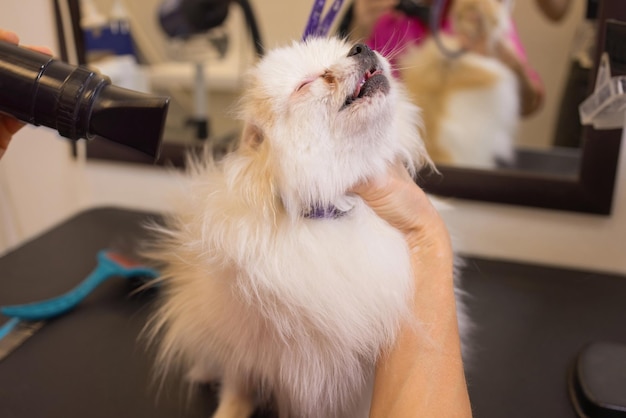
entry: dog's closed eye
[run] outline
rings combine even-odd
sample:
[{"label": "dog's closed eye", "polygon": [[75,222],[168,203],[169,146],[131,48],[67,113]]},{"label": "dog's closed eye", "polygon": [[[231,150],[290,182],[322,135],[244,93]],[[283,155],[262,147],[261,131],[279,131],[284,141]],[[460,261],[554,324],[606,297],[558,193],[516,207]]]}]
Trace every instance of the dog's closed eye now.
[{"label": "dog's closed eye", "polygon": [[295,91],[298,92],[309,85],[319,77],[317,76],[315,77],[311,77],[306,79],[299,84]]},{"label": "dog's closed eye", "polygon": [[298,92],[309,85],[316,80],[320,78],[324,80],[328,84],[332,85],[336,83],[336,79],[332,72],[328,70],[321,74],[317,76],[310,77],[301,82],[298,86],[295,91]]}]

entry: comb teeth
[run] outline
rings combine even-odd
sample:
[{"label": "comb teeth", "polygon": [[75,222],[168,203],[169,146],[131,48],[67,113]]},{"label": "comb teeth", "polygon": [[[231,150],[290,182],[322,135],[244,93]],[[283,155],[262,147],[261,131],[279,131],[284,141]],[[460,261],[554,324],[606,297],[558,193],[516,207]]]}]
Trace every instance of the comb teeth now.
[{"label": "comb teeth", "polygon": [[2,360],[22,344],[44,325],[45,321],[19,321],[0,341],[0,360]]}]

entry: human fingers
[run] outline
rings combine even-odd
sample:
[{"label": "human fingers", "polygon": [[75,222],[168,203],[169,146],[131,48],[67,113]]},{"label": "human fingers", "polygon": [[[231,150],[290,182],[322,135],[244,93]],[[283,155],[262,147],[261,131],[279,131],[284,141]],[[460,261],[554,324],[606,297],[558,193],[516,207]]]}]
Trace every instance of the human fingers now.
[{"label": "human fingers", "polygon": [[[19,44],[19,37],[16,33],[2,29],[0,29],[0,40],[14,44]],[[38,46],[26,45],[25,47],[29,49],[49,55],[53,55],[53,54],[50,48],[43,46]]]},{"label": "human fingers", "polygon": [[[26,124],[8,115],[0,115],[0,159],[4,155],[14,134]],[[0,40],[15,44],[19,44],[19,36],[13,32],[0,29]],[[29,49],[49,55],[52,55],[52,51],[49,48],[41,46],[25,46]]]},{"label": "human fingers", "polygon": [[402,162],[398,161],[397,162],[389,166],[384,176],[373,178],[371,178],[361,182],[353,187],[352,191],[360,195],[371,198],[377,198],[392,192],[396,188],[400,185],[404,185],[410,188],[414,186],[419,189],[415,184],[408,171]]},{"label": "human fingers", "polygon": [[24,126],[24,123],[10,116],[0,115],[0,157],[1,159],[8,147],[13,135],[21,128]]},{"label": "human fingers", "polygon": [[385,174],[381,177],[369,179],[355,186],[352,191],[363,199],[374,211],[380,217],[396,228],[405,233],[409,233],[413,231],[422,229],[429,220],[438,216],[428,197],[413,180],[402,163],[399,162],[390,166]]},{"label": "human fingers", "polygon": [[17,34],[13,32],[1,29],[0,30],[0,40],[8,42],[15,44],[19,44],[19,38]]},{"label": "human fingers", "polygon": [[47,47],[43,46],[39,46],[23,45],[27,48],[34,51],[42,53],[48,55],[53,55],[53,53],[51,49]]}]

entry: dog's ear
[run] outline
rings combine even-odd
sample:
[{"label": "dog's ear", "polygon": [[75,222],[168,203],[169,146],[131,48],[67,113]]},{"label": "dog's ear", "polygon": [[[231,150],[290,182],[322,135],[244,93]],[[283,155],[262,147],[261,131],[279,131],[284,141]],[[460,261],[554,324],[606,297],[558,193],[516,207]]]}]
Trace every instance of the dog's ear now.
[{"label": "dog's ear", "polygon": [[264,138],[263,131],[256,125],[251,123],[246,123],[244,126],[240,146],[255,149],[263,142]]}]

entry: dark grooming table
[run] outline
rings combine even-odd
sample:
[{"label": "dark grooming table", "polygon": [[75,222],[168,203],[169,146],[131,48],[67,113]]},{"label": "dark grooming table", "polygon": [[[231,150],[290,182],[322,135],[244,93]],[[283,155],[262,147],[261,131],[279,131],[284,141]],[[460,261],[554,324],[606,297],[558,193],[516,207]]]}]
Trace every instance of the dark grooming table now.
[{"label": "dark grooming table", "polygon": [[[472,337],[472,353],[467,375],[475,418],[576,417],[567,396],[566,373],[572,360],[585,343],[596,339],[626,343],[626,277],[469,258],[464,272],[463,287],[469,294],[469,312],[476,325]],[[151,356],[137,339],[148,315],[153,298],[149,295],[129,296],[130,286],[121,279],[105,283],[74,311],[49,323],[17,350],[0,362],[0,418],[108,418],[209,417],[215,406],[215,394],[208,386],[189,398],[187,391],[166,385],[157,398],[158,386],[151,383]],[[111,208],[85,211],[0,258],[0,305],[28,302],[58,295],[72,288],[95,267],[96,252],[107,247],[132,254],[137,240],[144,236],[141,224],[154,214]]]}]

